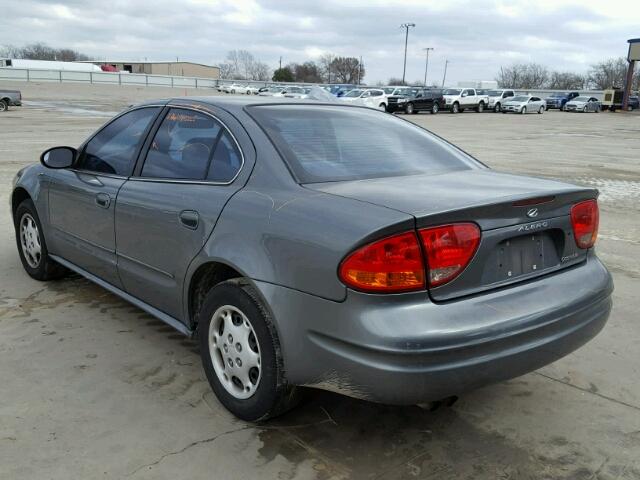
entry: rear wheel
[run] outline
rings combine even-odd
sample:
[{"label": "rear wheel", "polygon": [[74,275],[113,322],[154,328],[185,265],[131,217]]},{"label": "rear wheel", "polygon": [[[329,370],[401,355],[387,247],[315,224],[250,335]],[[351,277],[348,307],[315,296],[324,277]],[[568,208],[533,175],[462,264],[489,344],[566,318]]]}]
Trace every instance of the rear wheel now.
[{"label": "rear wheel", "polygon": [[482,113],[484,109],[484,103],[482,102],[481,101],[476,109],[476,110],[478,113]]},{"label": "rear wheel", "polygon": [[287,385],[284,376],[284,364],[275,326],[267,310],[254,289],[240,279],[219,283],[209,291],[200,309],[198,331],[203,366],[211,387],[221,403],[232,413],[242,420],[251,421],[265,420],[285,412],[295,404],[296,389]]},{"label": "rear wheel", "polygon": [[387,110],[386,104],[382,103],[379,104],[379,109],[382,111],[386,112]]},{"label": "rear wheel", "polygon": [[19,205],[14,213],[14,224],[16,235],[16,240],[20,258],[26,272],[33,278],[41,281],[45,281],[61,277],[67,272],[66,268],[56,262],[49,257],[45,240],[42,231],[42,227],[35,206],[31,199],[26,199]]},{"label": "rear wheel", "polygon": [[439,111],[439,104],[434,102],[431,109],[431,114],[437,114]]},{"label": "rear wheel", "polygon": [[500,103],[496,103],[496,106],[495,104],[494,110],[496,113],[501,111],[501,107]]},{"label": "rear wheel", "polygon": [[0,99],[0,112],[3,112],[8,110],[8,103],[4,100]]},{"label": "rear wheel", "polygon": [[543,114],[545,110],[544,106],[541,106],[539,109],[538,114]]}]

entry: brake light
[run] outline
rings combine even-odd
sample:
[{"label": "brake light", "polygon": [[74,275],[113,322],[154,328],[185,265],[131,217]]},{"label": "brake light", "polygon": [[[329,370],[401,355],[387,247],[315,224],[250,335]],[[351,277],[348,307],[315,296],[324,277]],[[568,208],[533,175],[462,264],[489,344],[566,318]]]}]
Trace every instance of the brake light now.
[{"label": "brake light", "polygon": [[571,209],[571,219],[576,245],[582,249],[587,249],[592,247],[595,243],[597,236],[599,224],[599,208],[596,200],[587,200],[574,205]]},{"label": "brake light", "polygon": [[423,259],[419,243],[415,233],[410,232],[396,235],[376,241],[358,249],[345,258],[341,264],[339,270],[340,279],[349,287],[366,292],[383,292],[394,293],[425,289],[425,276]]},{"label": "brake light", "polygon": [[459,223],[448,225],[428,228],[419,230],[426,258],[428,273],[428,283],[430,287],[440,286],[452,280],[462,272],[474,256],[479,244],[481,235],[479,227],[473,223]]}]

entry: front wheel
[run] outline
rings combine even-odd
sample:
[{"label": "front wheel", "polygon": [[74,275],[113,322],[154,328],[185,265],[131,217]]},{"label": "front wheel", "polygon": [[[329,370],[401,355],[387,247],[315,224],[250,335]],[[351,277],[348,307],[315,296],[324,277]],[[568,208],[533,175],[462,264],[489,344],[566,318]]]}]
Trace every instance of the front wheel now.
[{"label": "front wheel", "polygon": [[415,113],[414,109],[414,105],[412,103],[408,103],[405,108],[405,113],[408,114],[413,114]]},{"label": "front wheel", "polygon": [[203,366],[210,384],[219,401],[235,416],[246,421],[260,421],[279,415],[292,407],[295,402],[295,388],[287,385],[284,376],[284,365],[276,329],[272,319],[255,290],[241,279],[235,279],[218,284],[209,291],[200,309],[198,331]]},{"label": "front wheel", "polygon": [[523,107],[520,113],[522,114],[526,114],[527,112],[527,108],[525,107]]},{"label": "front wheel", "polygon": [[434,103],[432,106],[431,110],[431,114],[437,114],[439,111],[439,107],[438,103]]},{"label": "front wheel", "polygon": [[457,102],[453,104],[451,109],[452,113],[456,114],[460,112],[460,108],[458,103]]},{"label": "front wheel", "polygon": [[28,275],[37,280],[42,281],[50,280],[61,277],[67,272],[66,268],[56,262],[50,258],[43,234],[42,227],[35,206],[31,199],[26,199],[19,205],[14,213],[14,224],[16,236],[16,240],[20,258],[24,268]]},{"label": "front wheel", "polygon": [[582,108],[582,112],[584,113],[587,113],[588,109],[586,105]]}]

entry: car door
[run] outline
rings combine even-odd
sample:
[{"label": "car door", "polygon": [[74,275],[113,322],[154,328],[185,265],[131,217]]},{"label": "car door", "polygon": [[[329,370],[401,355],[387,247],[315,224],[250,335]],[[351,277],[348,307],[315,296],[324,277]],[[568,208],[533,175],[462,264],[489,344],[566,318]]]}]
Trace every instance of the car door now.
[{"label": "car door", "polygon": [[207,241],[226,202],[241,186],[241,181],[235,181],[245,162],[245,157],[234,134],[220,119],[222,114],[196,110],[185,105],[168,107],[147,140],[134,174],[122,187],[118,196],[115,216],[118,265],[118,271],[126,292],[177,319],[182,320],[182,290],[187,267]]},{"label": "car door", "polygon": [[132,171],[137,156],[147,133],[162,107],[157,105],[131,110],[117,117],[101,129],[80,148],[78,159],[73,169],[47,170],[48,209],[49,223],[51,227],[50,251],[107,282],[119,287],[121,286],[116,267],[114,221],[114,209],[118,192]]},{"label": "car door", "polygon": [[462,100],[463,106],[468,107],[475,106],[477,102],[476,93],[474,89],[466,89],[464,93],[466,94]]}]

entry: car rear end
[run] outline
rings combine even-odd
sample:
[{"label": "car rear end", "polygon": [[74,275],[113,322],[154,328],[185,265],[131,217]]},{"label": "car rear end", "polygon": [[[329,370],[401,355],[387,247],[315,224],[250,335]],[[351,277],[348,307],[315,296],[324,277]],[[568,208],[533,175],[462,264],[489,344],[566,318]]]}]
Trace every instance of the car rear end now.
[{"label": "car rear end", "polygon": [[[334,121],[339,115],[334,108],[321,128],[323,141],[311,146],[305,138],[317,138],[323,116],[314,111],[308,127],[284,112],[276,126],[265,127],[304,189],[359,204],[362,218],[375,218],[375,209],[382,207],[406,215],[405,219],[352,240],[330,261],[314,272],[323,285],[338,280],[345,288],[344,298],[336,300],[267,283],[258,285],[279,324],[288,377],[292,383],[322,388],[383,403],[414,404],[455,395],[480,386],[521,375],[561,358],[587,342],[603,328],[611,308],[612,278],[593,250],[599,222],[597,191],[561,183],[493,172],[434,136],[429,144],[411,140],[415,126],[407,126],[402,140],[394,141],[397,118],[381,119],[377,136],[366,130],[375,123],[363,116],[361,131],[352,132],[340,148],[327,150],[332,132],[341,132],[347,125]],[[426,166],[423,171],[402,175],[414,168],[421,154]],[[358,168],[369,173],[351,178],[344,171],[355,172]],[[320,171],[316,162],[325,155],[327,168]],[[340,226],[326,225],[326,236]]]}]

